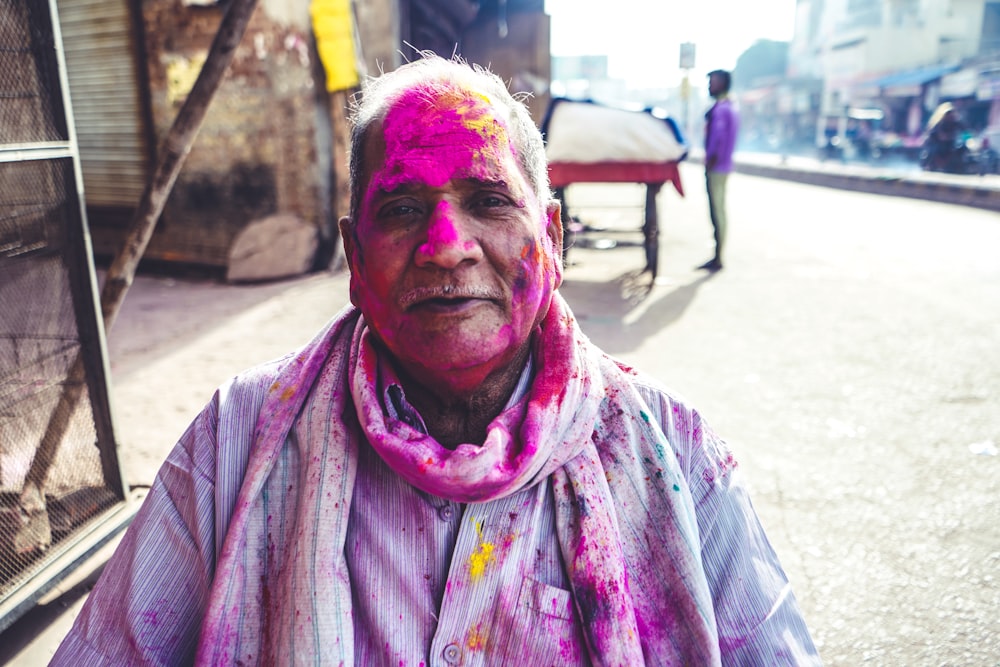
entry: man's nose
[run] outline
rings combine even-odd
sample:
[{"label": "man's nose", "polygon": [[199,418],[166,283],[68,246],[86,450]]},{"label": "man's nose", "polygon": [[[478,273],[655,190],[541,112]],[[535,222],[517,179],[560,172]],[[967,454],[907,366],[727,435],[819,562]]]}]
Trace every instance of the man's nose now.
[{"label": "man's nose", "polygon": [[482,248],[470,229],[469,221],[464,213],[448,201],[441,201],[435,207],[428,221],[425,240],[418,248],[416,254],[416,263],[421,266],[433,264],[446,269],[455,268],[465,261],[479,261],[482,257]]}]

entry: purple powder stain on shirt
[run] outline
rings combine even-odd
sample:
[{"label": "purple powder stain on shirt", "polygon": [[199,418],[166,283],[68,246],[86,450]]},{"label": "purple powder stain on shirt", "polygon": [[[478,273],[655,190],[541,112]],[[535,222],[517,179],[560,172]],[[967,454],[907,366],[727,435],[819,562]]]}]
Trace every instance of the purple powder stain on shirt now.
[{"label": "purple powder stain on shirt", "polygon": [[141,613],[144,624],[150,625],[154,627],[158,626],[158,611],[154,610],[147,610]]}]

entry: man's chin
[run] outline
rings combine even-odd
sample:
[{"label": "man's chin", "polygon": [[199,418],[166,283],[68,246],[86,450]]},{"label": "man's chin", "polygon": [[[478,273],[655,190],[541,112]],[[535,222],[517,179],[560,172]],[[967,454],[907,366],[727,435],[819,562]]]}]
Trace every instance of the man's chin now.
[{"label": "man's chin", "polygon": [[457,341],[441,341],[440,343],[423,346],[408,346],[399,352],[399,359],[413,366],[419,366],[428,372],[441,373],[459,373],[494,364],[504,357],[507,347],[493,349],[477,345],[467,345]]},{"label": "man's chin", "polygon": [[418,381],[423,377],[433,379],[433,384],[452,383],[475,386],[477,378],[485,379],[500,367],[511,362],[511,353],[516,348],[509,342],[496,340],[487,342],[481,338],[471,339],[444,336],[425,341],[410,341],[393,351],[398,361],[407,366]]}]

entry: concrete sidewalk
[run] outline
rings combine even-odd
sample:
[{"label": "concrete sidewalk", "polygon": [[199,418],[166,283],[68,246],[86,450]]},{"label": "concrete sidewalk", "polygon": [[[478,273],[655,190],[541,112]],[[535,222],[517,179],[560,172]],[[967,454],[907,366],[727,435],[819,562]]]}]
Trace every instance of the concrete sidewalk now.
[{"label": "concrete sidewalk", "polygon": [[[735,161],[735,169],[737,173],[881,195],[911,198],[1000,211],[1000,175],[964,175],[922,171],[916,164],[896,162],[874,163],[830,160],[824,161],[807,156],[738,152]],[[700,163],[704,153],[694,150],[690,158],[693,163]]]}]

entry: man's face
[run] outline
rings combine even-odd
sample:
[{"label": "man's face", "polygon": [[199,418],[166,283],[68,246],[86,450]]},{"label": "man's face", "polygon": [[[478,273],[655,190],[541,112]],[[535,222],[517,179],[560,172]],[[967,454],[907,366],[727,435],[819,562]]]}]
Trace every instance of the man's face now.
[{"label": "man's face", "polygon": [[535,326],[547,312],[553,291],[561,281],[561,227],[558,204],[540,201],[519,167],[504,117],[485,96],[469,91],[429,99],[412,90],[390,109],[380,126],[373,127],[365,147],[363,194],[356,221],[341,221],[346,253],[351,269],[351,297],[381,341],[411,371],[425,371],[445,376],[460,371],[464,378],[483,378],[523,352]]},{"label": "man's face", "polygon": [[709,92],[710,96],[715,97],[719,95],[723,90],[723,85],[722,76],[717,74],[709,75]]}]

